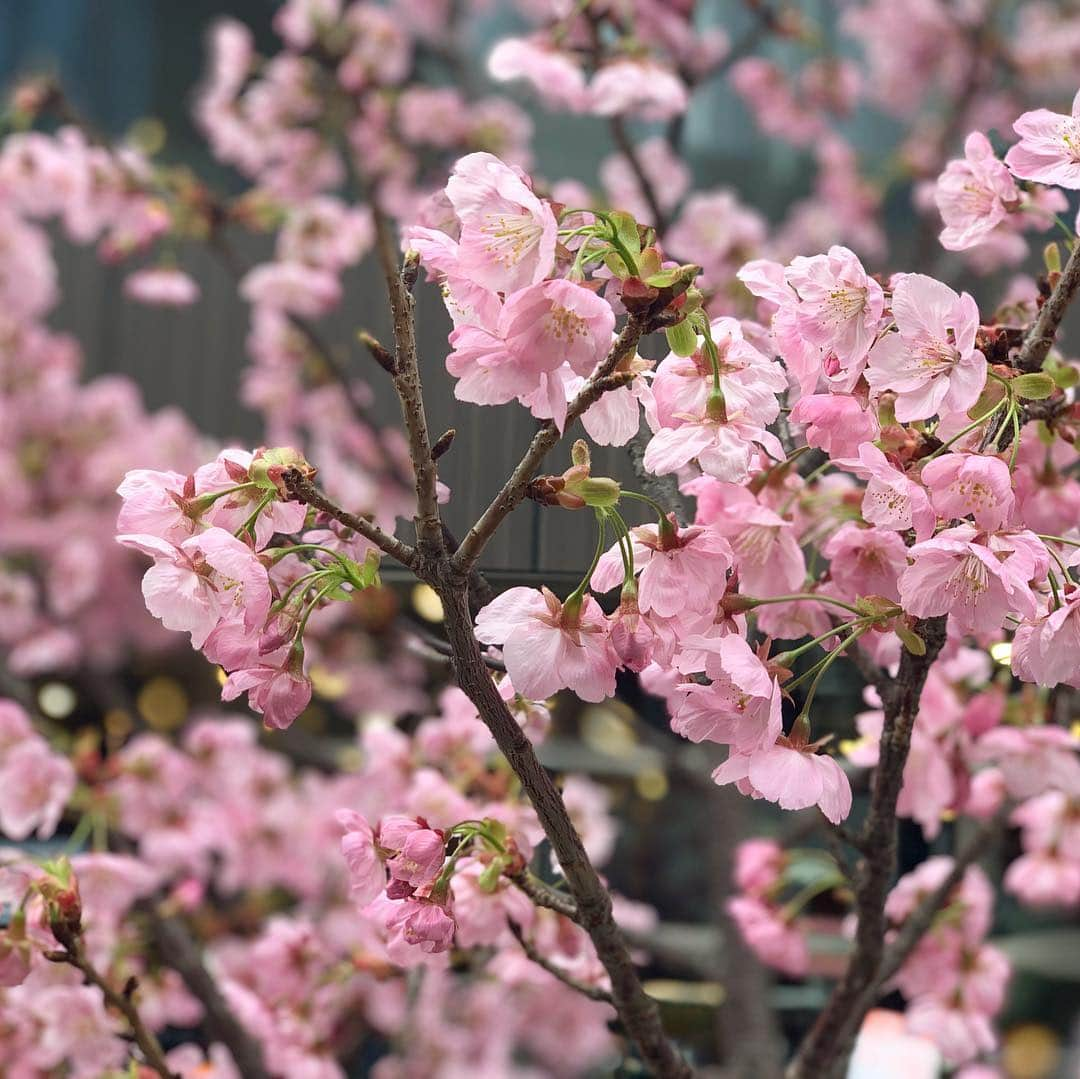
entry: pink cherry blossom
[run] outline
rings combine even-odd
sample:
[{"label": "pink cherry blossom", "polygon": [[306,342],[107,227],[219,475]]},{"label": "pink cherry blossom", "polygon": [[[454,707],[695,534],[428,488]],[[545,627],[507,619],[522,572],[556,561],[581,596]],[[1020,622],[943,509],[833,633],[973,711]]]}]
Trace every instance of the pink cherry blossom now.
[{"label": "pink cherry blossom", "polygon": [[858,462],[846,463],[846,467],[868,481],[862,502],[862,515],[867,522],[881,528],[894,531],[914,530],[918,539],[924,539],[932,534],[936,518],[925,490],[894,465],[878,447],[870,443],[865,443],[859,447]]},{"label": "pink cherry blossom", "polygon": [[261,265],[250,271],[241,282],[241,294],[250,302],[304,317],[318,317],[337,306],[341,298],[341,287],[336,276],[328,271],[296,262],[276,262]]},{"label": "pink cherry blossom", "polygon": [[763,895],[771,891],[780,881],[786,857],[782,847],[775,840],[762,838],[750,838],[739,843],[735,851],[734,882],[740,891],[752,895]]},{"label": "pink cherry blossom", "polygon": [[999,458],[986,455],[950,453],[928,462],[922,469],[921,478],[924,485],[929,489],[931,502],[937,514],[946,519],[960,519],[970,515],[979,527],[990,530],[1002,527],[1011,515],[1013,506],[1012,477],[1007,464]]},{"label": "pink cherry blossom", "polygon": [[549,205],[535,196],[521,172],[488,153],[473,153],[458,161],[446,187],[447,196],[460,222],[461,229],[457,259],[459,274],[492,291],[512,292],[543,281],[553,269],[557,223]]},{"label": "pink cherry blossom", "polygon": [[568,363],[569,371],[588,376],[610,348],[615,315],[608,303],[586,288],[565,280],[555,280],[525,287],[511,295],[499,311],[496,326],[460,325],[449,335],[453,350],[447,360],[447,370],[456,377],[455,394],[459,399],[484,404],[498,404],[539,392],[545,399],[560,431],[565,423],[567,404],[567,383],[560,371]]},{"label": "pink cherry blossom", "polygon": [[66,803],[75,789],[76,779],[73,767],[66,758],[52,751],[41,737],[31,736],[8,749],[0,758],[0,831],[16,841],[26,839],[33,831],[41,838],[49,838],[55,830]]},{"label": "pink cherry blossom", "polygon": [[830,377],[830,382],[837,390],[850,391],[860,375],[867,355],[878,331],[884,306],[884,295],[881,286],[867,275],[857,256],[846,247],[832,246],[826,255],[795,258],[787,269],[786,280],[799,296],[795,322],[802,337],[836,359],[837,369]]},{"label": "pink cherry blossom", "polygon": [[669,120],[684,113],[688,104],[688,95],[685,83],[672,71],[653,61],[624,58],[604,65],[593,77],[588,87],[589,111],[601,116],[632,114],[645,120],[656,121]]},{"label": "pink cherry blossom", "polygon": [[182,307],[192,304],[199,298],[200,290],[196,282],[186,274],[176,268],[158,267],[143,270],[129,276],[124,283],[124,294],[132,299],[151,305]]},{"label": "pink cherry blossom", "polygon": [[264,716],[264,723],[268,728],[287,729],[311,701],[312,684],[303,672],[303,662],[294,649],[290,649],[285,661],[279,665],[265,663],[231,672],[222,689],[222,700],[232,700],[247,691],[249,707]]},{"label": "pink cherry blossom", "polygon": [[830,393],[802,396],[792,409],[790,419],[792,423],[805,424],[805,437],[808,445],[818,448],[836,459],[857,457],[861,444],[874,441],[880,434],[879,426],[872,410],[866,409],[852,396]]},{"label": "pink cherry blossom", "polygon": [[344,830],[340,846],[349,872],[350,893],[357,905],[364,906],[376,897],[386,885],[386,871],[376,852],[374,837],[371,827],[361,814],[351,810],[339,810],[335,817]]},{"label": "pink cherry blossom", "polygon": [[1012,650],[1012,671],[1022,680],[1050,687],[1063,683],[1080,689],[1080,589],[1073,589],[1062,605],[1036,621],[1022,623],[1015,631]]},{"label": "pink cherry blossom", "polygon": [[976,403],[986,380],[986,359],[974,345],[980,319],[975,301],[966,293],[959,295],[942,282],[921,274],[903,274],[895,281],[891,308],[898,332],[884,335],[871,350],[866,376],[874,390],[890,389],[898,393],[894,411],[901,422],[926,419],[942,411],[963,412]]},{"label": "pink cherry blossom", "polygon": [[1080,91],[1073,102],[1071,115],[1058,114],[1046,109],[1039,109],[1024,113],[1013,124],[1014,131],[1020,136],[1020,141],[1007,152],[1004,162],[1016,177],[1046,184],[1054,184],[1070,189],[1080,189]]},{"label": "pink cherry blossom", "polygon": [[824,815],[831,821],[838,824],[849,815],[852,802],[850,783],[835,758],[817,753],[812,747],[796,747],[782,737],[773,746],[744,754],[733,751],[726,762],[714,771],[713,780],[721,785],[732,782],[745,786],[748,792],[776,803],[783,809],[796,810],[818,805]]},{"label": "pink cherry blossom", "polygon": [[939,240],[946,250],[963,251],[980,243],[1019,205],[1020,193],[1005,165],[998,160],[988,139],[981,132],[971,132],[965,142],[965,158],[949,161],[936,186],[935,200],[945,226]]},{"label": "pink cherry blossom", "polygon": [[909,551],[913,562],[899,577],[901,604],[908,613],[923,618],[948,613],[958,626],[972,633],[992,633],[999,630],[1009,613],[1032,619],[1039,606],[1028,582],[1035,576],[1045,576],[1048,556],[1037,551],[1038,539],[1033,543],[1022,536],[1015,541],[1008,536],[980,538],[975,526],[960,525],[917,544]]},{"label": "pink cherry blossom", "polygon": [[584,700],[597,702],[613,695],[618,658],[612,646],[603,612],[592,596],[584,595],[577,609],[564,607],[550,591],[516,587],[504,592],[479,612],[476,621],[476,637],[483,643],[503,645],[504,662],[516,688],[528,698],[543,699],[563,688],[569,688]]},{"label": "pink cherry blossom", "polygon": [[845,597],[854,598],[863,596],[878,595],[895,601],[899,599],[898,580],[900,573],[907,568],[907,550],[902,539],[896,532],[875,528],[863,528],[853,522],[846,522],[822,545],[822,554],[829,560],[831,577]]},{"label": "pink cherry blossom", "polygon": [[487,68],[492,78],[500,82],[526,78],[548,106],[580,113],[587,107],[588,99],[584,73],[578,61],[569,53],[555,49],[542,39],[506,38],[497,43],[488,57]]},{"label": "pink cherry blossom", "polygon": [[241,609],[245,625],[250,631],[262,625],[270,605],[270,596],[267,571],[248,547],[222,528],[211,528],[176,547],[151,535],[120,535],[117,542],[154,556],[156,561],[143,577],[143,594],[148,608],[167,628],[191,633],[193,647],[200,648],[212,629],[232,609]]},{"label": "pink cherry blossom", "polygon": [[763,962],[793,977],[803,977],[809,970],[809,951],[805,937],[792,922],[784,918],[779,909],[751,896],[736,896],[727,900],[726,909],[748,945]]},{"label": "pink cherry blossom", "polygon": [[[635,571],[638,575],[638,604],[642,612],[654,612],[664,618],[670,618],[688,609],[703,611],[713,609],[726,590],[727,575],[732,563],[732,553],[728,541],[714,528],[695,526],[680,529],[672,519],[663,531],[656,525],[643,525],[631,529]],[[591,579],[592,588],[600,594],[621,583],[623,574],[620,550],[617,544],[602,556]]]}]

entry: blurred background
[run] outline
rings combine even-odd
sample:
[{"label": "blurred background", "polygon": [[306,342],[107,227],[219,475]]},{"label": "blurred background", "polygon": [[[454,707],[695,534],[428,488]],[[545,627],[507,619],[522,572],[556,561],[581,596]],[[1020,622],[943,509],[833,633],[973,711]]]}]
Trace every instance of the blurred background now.
[{"label": "blurred background", "polygon": [[[723,990],[708,978],[720,941],[711,882],[728,874],[733,838],[751,831],[790,836],[803,825],[715,788],[707,778],[714,761],[708,750],[666,737],[664,707],[628,680],[619,700],[565,710],[557,716],[557,735],[544,746],[545,762],[561,771],[585,771],[607,785],[624,826],[608,874],[621,891],[654,904],[663,914],[653,992],[674,1005],[687,1031],[707,1025]],[[239,180],[210,157],[190,118],[191,94],[204,65],[204,29],[219,14],[242,19],[268,51],[274,47],[271,0],[0,0],[0,85],[31,72],[53,72],[79,111],[103,132],[118,137],[138,127],[144,137],[162,142],[161,158],[189,166],[225,192],[240,190]],[[76,337],[85,352],[85,375],[126,374],[140,386],[150,409],[179,405],[199,428],[227,443],[249,445],[259,437],[260,419],[237,403],[250,315],[226,266],[201,246],[177,251],[178,262],[201,284],[202,302],[180,309],[140,307],[122,299],[122,282],[132,266],[107,266],[91,251],[55,236],[63,297],[49,324]],[[1075,1023],[1080,996],[1080,928],[1074,918],[1022,910],[1006,895],[999,905],[998,934],[1016,969],[1005,1030],[1004,1063],[1011,1079],[1080,1075],[1080,1050]],[[813,187],[808,152],[762,135],[741,97],[719,79],[697,93],[685,124],[683,147],[698,188],[728,187],[772,221]],[[439,472],[454,493],[449,512],[452,527],[462,528],[478,514],[530,437],[535,423],[522,408],[483,409],[455,403],[443,368],[448,323],[436,290],[426,286],[418,293],[423,369],[432,428],[458,427],[458,440]],[[182,725],[192,708],[215,703],[218,687],[212,671],[186,652],[168,659],[140,660],[104,685],[51,679],[34,686],[40,708],[59,723],[115,721],[167,731]],[[486,555],[485,567],[495,584],[576,582],[593,544],[589,522],[529,504],[519,509]],[[370,260],[346,275],[347,300],[319,326],[345,366],[372,380],[377,418],[394,423],[397,405],[354,337],[362,326],[385,338],[389,331],[379,274]],[[604,127],[589,118],[556,116],[510,90],[535,125],[535,174],[589,180],[615,148]],[[866,258],[873,270],[897,269],[924,249],[927,229],[912,213],[913,178],[887,183],[881,214],[889,237],[890,265]],[[774,984],[770,1000],[790,1036],[804,1028],[826,996],[828,975],[841,962],[822,933],[813,976],[803,984]],[[862,105],[844,128],[867,174],[886,174],[905,125]],[[524,25],[511,3],[494,3],[485,18],[471,20],[462,47],[471,60],[464,76],[480,87],[487,82],[483,59],[493,42]],[[833,669],[818,696],[822,712],[835,717],[838,728],[863,707],[858,683],[842,664]],[[296,751],[320,755],[316,743],[342,737],[332,703],[315,705],[295,732]],[[796,3],[825,35],[824,50],[848,55],[859,49],[837,29],[842,3]],[[735,41],[754,30],[755,16],[739,0],[715,0],[699,5]],[[938,270],[982,296],[997,296],[1014,267],[975,279],[966,267],[934,250]],[[914,866],[931,852],[917,825],[903,824],[901,870]],[[633,472],[624,450],[603,450],[594,455],[594,470],[632,482]],[[402,585],[399,602],[419,621],[439,622],[429,595]],[[237,240],[246,263],[266,258],[272,242],[246,236]],[[759,51],[783,63],[790,45],[764,42]],[[947,823],[935,849],[946,849],[954,837]],[[552,472],[568,465],[555,454]],[[1067,2],[1062,15],[1078,14]]]}]

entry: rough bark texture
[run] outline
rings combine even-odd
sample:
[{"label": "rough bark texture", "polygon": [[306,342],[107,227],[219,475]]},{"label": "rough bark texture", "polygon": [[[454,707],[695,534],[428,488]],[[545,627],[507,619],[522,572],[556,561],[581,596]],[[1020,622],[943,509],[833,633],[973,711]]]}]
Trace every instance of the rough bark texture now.
[{"label": "rough bark texture", "polygon": [[456,680],[477,709],[527,793],[548,838],[575,901],[578,923],[587,931],[612,983],[612,999],[627,1034],[656,1077],[690,1077],[693,1073],[664,1032],[656,1003],[643,990],[625,940],[613,918],[611,897],[591,863],[552,778],[541,764],[530,742],[502,700],[486,666],[474,633],[469,609],[466,580],[460,573],[446,573],[434,584],[444,606],[446,628],[452,649]]},{"label": "rough bark texture", "polygon": [[1027,372],[1039,371],[1054,342],[1056,332],[1080,286],[1080,242],[1074,248],[1051,295],[1043,305],[1033,326],[1026,336],[1017,360],[1018,369]]},{"label": "rough bark texture", "polygon": [[946,615],[916,622],[915,631],[926,643],[925,655],[916,656],[904,649],[897,678],[883,687],[884,723],[867,818],[859,835],[860,849],[865,852],[855,874],[855,909],[858,921],[852,954],[846,971],[787,1070],[788,1079],[840,1079],[846,1072],[855,1036],[883,981],[886,921],[883,908],[896,866],[896,807],[911,740],[912,730],[926,676],[945,642]]}]

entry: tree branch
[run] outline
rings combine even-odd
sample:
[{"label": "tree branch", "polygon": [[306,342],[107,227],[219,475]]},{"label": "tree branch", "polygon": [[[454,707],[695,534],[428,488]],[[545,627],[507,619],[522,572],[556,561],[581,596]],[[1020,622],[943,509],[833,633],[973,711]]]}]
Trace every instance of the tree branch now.
[{"label": "tree branch", "polygon": [[181,1079],[167,1064],[163,1049],[155,1034],[145,1024],[134,1002],[134,995],[137,989],[137,980],[130,977],[121,993],[115,990],[109,982],[92,964],[86,954],[79,933],[66,931],[61,926],[54,926],[53,931],[62,947],[61,951],[46,953],[46,958],[54,962],[68,964],[81,972],[85,981],[102,992],[106,1005],[122,1015],[130,1027],[133,1038],[141,1051],[147,1065],[163,1079]]},{"label": "tree branch", "polygon": [[855,1036],[882,983],[886,922],[883,906],[896,868],[896,807],[922,690],[929,670],[945,642],[947,615],[918,621],[914,628],[927,647],[924,655],[916,656],[904,649],[897,678],[883,687],[884,721],[868,814],[858,839],[863,852],[854,884],[857,925],[853,951],[844,974],[787,1070],[788,1079],[837,1079],[844,1075]]},{"label": "tree branch", "polygon": [[1080,243],[1076,243],[1053,291],[1040,310],[1036,320],[1026,336],[1017,359],[1017,365],[1023,372],[1039,371],[1054,342],[1054,338],[1068,308],[1080,287]]},{"label": "tree branch", "polygon": [[509,928],[525,954],[530,960],[564,984],[592,1000],[613,1005],[612,995],[602,988],[579,981],[556,964],[545,958],[526,937],[521,927],[513,919],[508,919]]},{"label": "tree branch", "polygon": [[271,1079],[263,1060],[262,1047],[236,1019],[202,960],[198,946],[184,924],[176,918],[163,916],[148,905],[141,908],[147,918],[151,936],[155,942],[162,962],[179,973],[187,989],[204,1005],[206,1029],[211,1038],[225,1045],[244,1079]]},{"label": "tree branch", "polygon": [[554,911],[575,922],[580,921],[577,907],[572,897],[567,895],[538,878],[527,869],[523,869],[521,872],[511,877],[512,882],[537,905]]},{"label": "tree branch", "polygon": [[413,547],[386,533],[371,521],[342,509],[329,499],[298,469],[287,469],[283,475],[283,481],[291,499],[302,502],[325,513],[335,520],[356,532],[408,568],[415,568],[416,552]]},{"label": "tree branch", "polygon": [[[502,522],[523,498],[528,483],[533,478],[544,458],[562,436],[552,421],[548,421],[540,427],[527,450],[497,495],[470,529],[451,559],[454,569],[467,572],[476,562],[483,550]],[[569,406],[564,430],[590,407],[607,388],[604,381],[625,357],[633,353],[646,330],[645,322],[631,315],[600,367]]]},{"label": "tree branch", "polygon": [[658,236],[662,236],[668,226],[666,215],[661,206],[657,192],[638,155],[635,147],[627,131],[624,119],[621,115],[614,115],[609,118],[609,128],[618,151],[626,160],[632,171],[653,219],[653,225]]},{"label": "tree branch", "polygon": [[415,522],[417,547],[427,557],[445,550],[436,492],[437,472],[432,453],[419,372],[415,329],[413,288],[418,267],[415,255],[399,264],[390,222],[373,197],[370,201],[376,231],[378,255],[386,283],[392,313],[395,345],[395,359],[392,377],[400,402],[415,474],[416,506]]},{"label": "tree branch", "polygon": [[613,919],[611,897],[590,861],[554,781],[538,760],[533,746],[507,708],[487,670],[475,635],[469,610],[465,575],[446,560],[442,563],[440,576],[435,586],[442,600],[458,685],[472,701],[522,785],[546,833],[575,902],[579,924],[587,931],[612,983],[612,1001],[628,1035],[654,1074],[671,1079],[688,1079],[692,1072],[664,1031],[656,1003],[644,992],[624,937]]}]

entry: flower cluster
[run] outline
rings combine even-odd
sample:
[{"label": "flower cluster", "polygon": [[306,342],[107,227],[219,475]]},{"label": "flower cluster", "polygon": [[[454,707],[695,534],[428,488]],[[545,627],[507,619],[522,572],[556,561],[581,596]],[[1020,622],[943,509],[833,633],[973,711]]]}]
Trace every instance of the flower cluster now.
[{"label": "flower cluster", "polygon": [[[994,894],[989,881],[978,867],[969,867],[947,898],[940,921],[920,942],[896,975],[895,984],[908,1000],[906,1023],[910,1033],[926,1036],[938,1046],[946,1062],[955,1066],[996,1048],[992,1019],[1002,1008],[1011,968],[1005,954],[985,940],[991,925]],[[943,884],[954,866],[951,858],[935,856],[899,880],[886,901],[885,912],[892,926],[902,927],[921,897]]]}]

